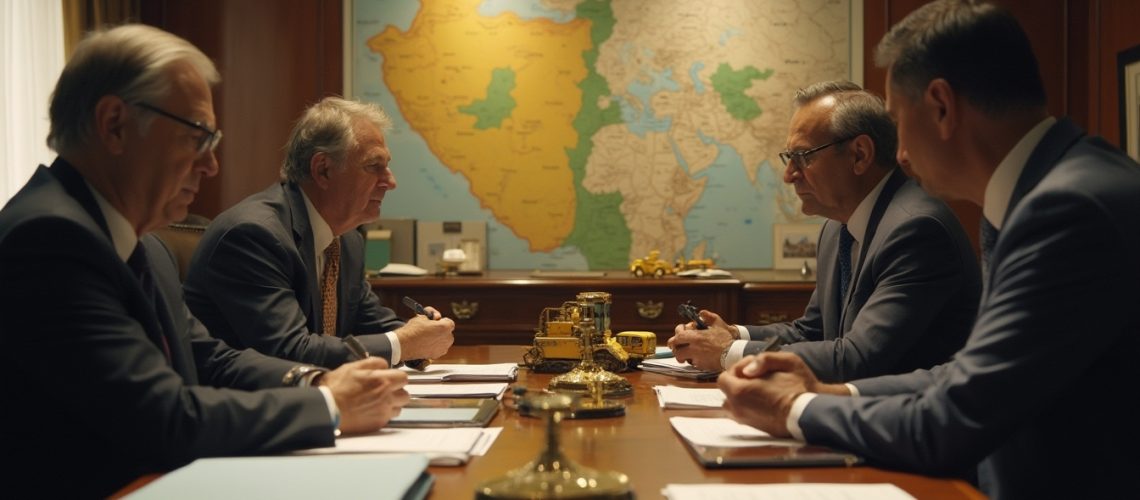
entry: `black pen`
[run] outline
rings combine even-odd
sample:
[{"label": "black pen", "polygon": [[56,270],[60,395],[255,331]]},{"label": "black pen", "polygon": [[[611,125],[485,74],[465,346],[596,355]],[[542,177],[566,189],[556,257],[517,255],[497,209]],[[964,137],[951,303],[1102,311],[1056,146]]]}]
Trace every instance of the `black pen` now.
[{"label": "black pen", "polygon": [[360,341],[350,334],[342,339],[342,341],[356,360],[361,360],[371,357],[364,346]]},{"label": "black pen", "polygon": [[[403,304],[412,309],[418,314],[426,317],[431,320],[435,320],[425,309],[422,305],[410,297],[406,296],[402,299]],[[404,362],[405,365],[414,369],[421,371],[425,370],[430,365],[431,361],[427,359],[420,359],[416,360],[408,360]]]}]

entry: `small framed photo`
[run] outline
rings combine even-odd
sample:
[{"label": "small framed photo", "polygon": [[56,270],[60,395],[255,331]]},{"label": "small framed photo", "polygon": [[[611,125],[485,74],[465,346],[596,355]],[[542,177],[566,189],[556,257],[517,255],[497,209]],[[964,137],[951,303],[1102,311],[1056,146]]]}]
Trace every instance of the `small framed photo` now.
[{"label": "small framed photo", "polygon": [[773,224],[773,240],[774,244],[773,259],[773,269],[800,269],[806,261],[811,270],[816,268],[817,245],[822,224]]},{"label": "small framed photo", "polygon": [[1133,160],[1140,161],[1140,46],[1136,46],[1117,53],[1118,71],[1120,122],[1120,146]]}]

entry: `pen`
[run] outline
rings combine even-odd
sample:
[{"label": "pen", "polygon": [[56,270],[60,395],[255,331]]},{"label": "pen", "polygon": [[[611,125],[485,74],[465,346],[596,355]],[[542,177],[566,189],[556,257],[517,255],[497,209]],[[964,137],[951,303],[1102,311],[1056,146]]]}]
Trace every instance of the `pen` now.
[{"label": "pen", "polygon": [[370,356],[366,349],[360,341],[350,334],[342,339],[342,341],[356,360],[359,360],[371,357]]},{"label": "pen", "polygon": [[[404,305],[414,310],[418,314],[433,320],[435,319],[425,309],[422,305],[410,297],[406,296],[402,300]],[[427,359],[420,359],[418,360],[408,360],[404,362],[405,365],[414,369],[422,371],[427,368],[431,361]]]},{"label": "pen", "polygon": [[698,308],[688,301],[685,303],[678,305],[678,313],[682,316],[691,321],[694,322],[698,330],[703,330],[708,328],[706,324],[701,319],[698,312]]}]

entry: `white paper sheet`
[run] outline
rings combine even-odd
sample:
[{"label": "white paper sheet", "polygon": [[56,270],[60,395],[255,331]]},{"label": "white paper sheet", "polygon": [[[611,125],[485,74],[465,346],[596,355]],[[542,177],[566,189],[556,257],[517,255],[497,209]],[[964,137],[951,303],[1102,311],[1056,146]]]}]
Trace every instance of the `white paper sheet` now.
[{"label": "white paper sheet", "polygon": [[736,422],[728,418],[700,418],[675,416],[669,419],[672,426],[680,434],[682,438],[697,445],[715,447],[745,447],[768,446],[802,446],[803,443],[793,439],[776,438],[765,432]]},{"label": "white paper sheet", "polygon": [[498,383],[430,383],[410,384],[405,387],[411,397],[420,398],[501,398],[509,384],[503,381]]},{"label": "white paper sheet", "polygon": [[387,428],[374,433],[363,435],[338,437],[333,447],[317,448],[296,451],[295,454],[308,455],[350,453],[420,453],[428,456],[431,464],[447,466],[464,464],[472,455],[482,455],[494,443],[502,428]]},{"label": "white paper sheet", "polygon": [[658,398],[660,408],[673,409],[698,409],[721,408],[726,398],[723,392],[716,388],[685,388],[673,386],[653,386]]},{"label": "white paper sheet", "polygon": [[661,492],[669,500],[899,500],[914,500],[913,496],[892,484],[884,483],[862,484],[804,483],[792,484],[689,484],[685,485],[669,484]]},{"label": "white paper sheet", "polygon": [[517,379],[517,372],[518,368],[516,363],[470,364],[444,364],[432,363],[425,371],[420,371],[406,367],[401,368],[408,374],[409,383],[430,383],[464,381],[513,381]]}]

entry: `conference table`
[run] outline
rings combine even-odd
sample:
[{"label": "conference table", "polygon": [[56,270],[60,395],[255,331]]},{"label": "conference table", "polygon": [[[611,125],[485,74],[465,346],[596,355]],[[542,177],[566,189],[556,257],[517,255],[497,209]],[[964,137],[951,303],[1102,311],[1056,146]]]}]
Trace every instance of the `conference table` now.
[{"label": "conference table", "polygon": [[[701,382],[660,374],[634,370],[620,374],[633,385],[633,396],[620,399],[627,404],[625,416],[593,419],[562,420],[560,432],[563,453],[578,464],[599,470],[618,471],[627,475],[636,497],[643,499],[662,498],[661,490],[668,484],[721,483],[891,483],[919,499],[982,499],[984,495],[964,481],[886,470],[870,466],[713,469],[705,468],[696,462],[669,423],[670,416],[718,417],[727,415],[723,410],[665,410],[660,408],[653,387],[657,385],[672,385],[684,387],[715,387],[715,382]],[[526,464],[537,456],[545,443],[545,423],[543,419],[520,415],[515,410],[503,407],[489,425],[504,428],[486,455],[473,457],[466,465],[457,467],[429,467],[436,480],[429,498],[438,500],[472,498],[477,485]],[[519,362],[528,346],[499,345],[495,346],[453,346],[447,356],[436,361],[442,363],[484,363]],[[545,388],[553,375],[534,373],[520,366],[517,384],[536,390]],[[139,488],[157,476],[148,476],[129,485],[120,494]]]}]

